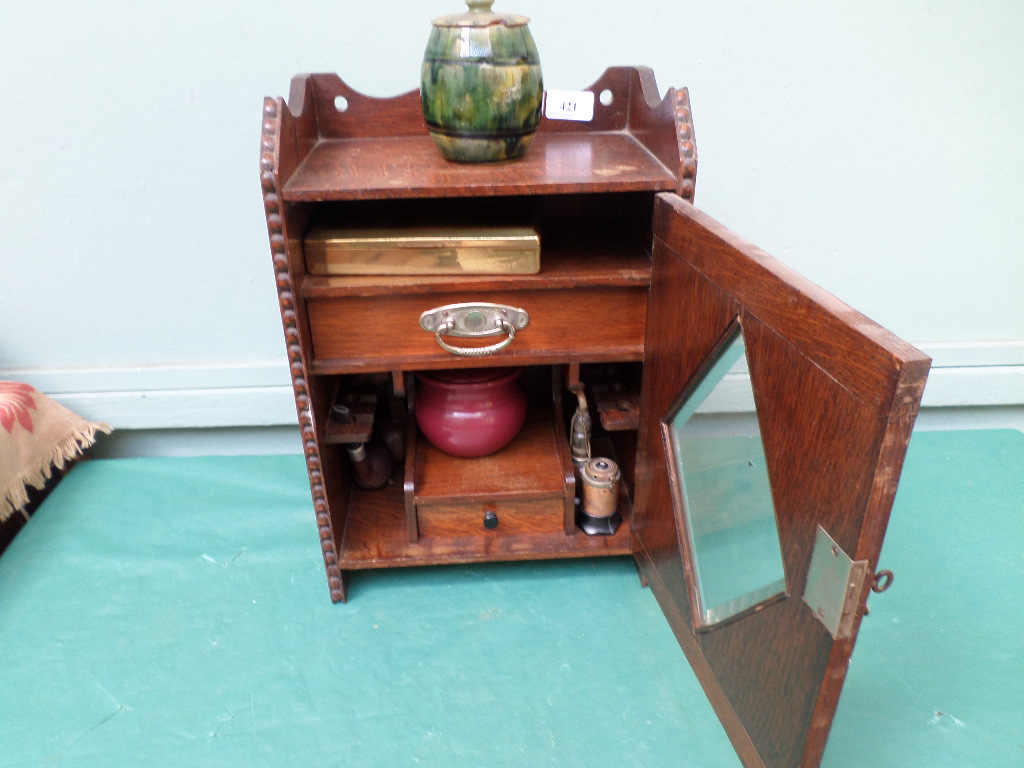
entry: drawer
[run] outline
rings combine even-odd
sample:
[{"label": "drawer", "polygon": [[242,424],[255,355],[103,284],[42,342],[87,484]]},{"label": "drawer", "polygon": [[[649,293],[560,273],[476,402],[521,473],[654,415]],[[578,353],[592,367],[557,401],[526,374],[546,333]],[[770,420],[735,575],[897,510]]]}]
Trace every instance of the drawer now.
[{"label": "drawer", "polygon": [[488,502],[478,501],[421,505],[416,509],[420,538],[434,538],[480,536],[504,537],[509,535],[558,534],[564,532],[565,504],[564,499],[552,498],[548,499],[522,499],[511,501]]},{"label": "drawer", "polygon": [[[644,287],[587,287],[562,290],[533,290],[332,297],[312,298],[307,303],[315,364],[324,367],[341,364],[386,370],[402,365],[447,364],[458,357],[440,348],[434,335],[420,328],[419,319],[422,312],[441,306],[466,302],[493,303],[523,308],[529,315],[529,325],[518,333],[509,346],[487,358],[513,361],[523,358],[539,361],[571,358],[595,360],[642,360],[648,288]],[[475,340],[448,337],[446,341],[457,346],[473,346]],[[502,337],[489,337],[474,344],[479,346],[500,341]]]}]

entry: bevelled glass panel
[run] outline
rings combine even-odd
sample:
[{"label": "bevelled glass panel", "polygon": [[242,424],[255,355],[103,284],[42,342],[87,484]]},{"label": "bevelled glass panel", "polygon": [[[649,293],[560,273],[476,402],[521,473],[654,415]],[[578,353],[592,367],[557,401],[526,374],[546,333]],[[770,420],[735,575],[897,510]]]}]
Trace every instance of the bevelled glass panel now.
[{"label": "bevelled glass panel", "polygon": [[[777,524],[761,435],[749,377],[745,375],[745,347],[741,327],[737,324],[703,372],[699,381],[666,419],[673,455],[672,459],[692,553],[700,620],[703,625],[716,624],[785,591],[785,577]],[[744,412],[742,416],[707,414],[709,401],[718,403],[713,409]]]}]

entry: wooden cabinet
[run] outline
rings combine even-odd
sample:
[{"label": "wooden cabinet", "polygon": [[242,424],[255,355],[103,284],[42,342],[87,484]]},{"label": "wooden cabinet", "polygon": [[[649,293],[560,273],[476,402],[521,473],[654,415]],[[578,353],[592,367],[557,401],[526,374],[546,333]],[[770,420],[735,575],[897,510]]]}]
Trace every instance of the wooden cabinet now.
[{"label": "wooden cabinet", "polygon": [[[926,357],[692,207],[697,156],[686,90],[672,90],[661,100],[649,70],[614,67],[589,88],[601,97],[591,123],[544,121],[525,159],[502,165],[462,165],[443,161],[425,132],[417,92],[378,100],[355,93],[334,75],[299,76],[288,98],[264,101],[261,180],[292,379],[331,599],[343,602],[351,571],[389,567],[497,560],[633,555],[746,766],[814,766],[819,762],[852,648],[871,588],[886,524],[929,364]],[[721,615],[702,610],[703,568],[677,445],[676,413],[700,390],[727,340],[742,336],[757,416],[782,576],[774,593]],[[308,230],[322,221],[338,223],[383,222],[395,227],[426,222],[528,223],[540,233],[542,267],[537,275],[311,275],[302,244]],[[526,426],[509,448],[482,459],[460,459],[439,451],[419,435],[411,411],[418,370],[521,366],[530,398]],[[569,387],[588,393],[594,418],[593,453],[613,458],[623,468],[619,510],[624,522],[613,535],[587,535],[575,523],[577,489],[566,430],[577,399]],[[467,301],[525,308],[531,320],[506,347],[478,358],[453,355],[418,325],[423,311]],[[375,421],[404,437],[404,455],[388,485],[373,491],[356,486],[332,411],[341,402],[371,403]]]}]

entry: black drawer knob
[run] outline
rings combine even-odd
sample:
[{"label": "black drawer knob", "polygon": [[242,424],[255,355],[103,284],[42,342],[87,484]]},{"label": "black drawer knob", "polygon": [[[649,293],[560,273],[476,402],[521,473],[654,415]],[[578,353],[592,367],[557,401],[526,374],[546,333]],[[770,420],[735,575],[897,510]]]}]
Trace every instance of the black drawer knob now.
[{"label": "black drawer knob", "polygon": [[484,514],[483,524],[486,529],[493,529],[497,528],[499,521],[498,517],[495,511],[491,510],[486,510]]}]

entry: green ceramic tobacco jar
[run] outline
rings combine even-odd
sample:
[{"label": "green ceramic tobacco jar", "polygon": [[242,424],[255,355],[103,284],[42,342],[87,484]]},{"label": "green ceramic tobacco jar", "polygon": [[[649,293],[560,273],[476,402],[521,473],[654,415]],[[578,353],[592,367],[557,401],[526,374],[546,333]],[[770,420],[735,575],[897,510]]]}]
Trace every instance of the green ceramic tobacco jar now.
[{"label": "green ceramic tobacco jar", "polygon": [[497,14],[491,11],[492,0],[466,0],[469,12],[434,19],[421,70],[421,99],[425,121],[436,146],[447,159],[462,162],[494,162],[517,158],[526,151],[540,122],[543,88],[539,56],[528,26],[529,19],[522,16]]}]

